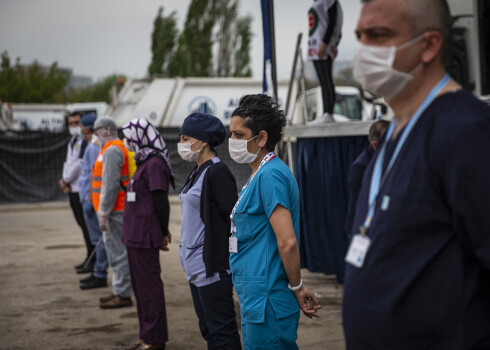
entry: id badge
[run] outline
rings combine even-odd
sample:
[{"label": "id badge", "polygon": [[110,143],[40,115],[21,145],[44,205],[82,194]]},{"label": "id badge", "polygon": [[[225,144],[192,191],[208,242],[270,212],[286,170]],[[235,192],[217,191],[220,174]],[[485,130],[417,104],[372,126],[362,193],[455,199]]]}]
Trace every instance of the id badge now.
[{"label": "id badge", "polygon": [[237,237],[235,236],[230,236],[229,239],[229,252],[236,253],[238,252],[237,245]]},{"label": "id badge", "polygon": [[127,202],[135,202],[136,200],[136,193],[134,192],[127,192]]},{"label": "id badge", "polygon": [[358,268],[362,268],[367,252],[372,241],[366,235],[356,234],[353,238],[349,248],[346,256],[345,261]]}]

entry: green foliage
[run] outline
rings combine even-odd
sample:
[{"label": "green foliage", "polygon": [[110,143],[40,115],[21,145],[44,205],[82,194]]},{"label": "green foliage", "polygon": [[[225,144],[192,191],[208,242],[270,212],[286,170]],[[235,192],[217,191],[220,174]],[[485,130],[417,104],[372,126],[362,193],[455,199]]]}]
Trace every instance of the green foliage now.
[{"label": "green foliage", "polygon": [[60,92],[66,84],[68,80],[67,74],[59,70],[55,61],[48,69],[42,68],[36,61],[31,65],[27,67],[20,66],[20,59],[17,58],[15,66],[11,66],[11,61],[6,51],[1,54],[0,87],[0,97],[3,101],[14,102],[39,103],[54,102],[54,95]]},{"label": "green foliage", "polygon": [[71,88],[63,90],[54,96],[54,102],[59,103],[93,102],[110,102],[109,93],[110,89],[115,86],[119,89],[123,86],[119,83],[121,79],[125,79],[123,75],[114,74],[104,78],[96,83],[85,88],[77,89]]},{"label": "green foliage", "polygon": [[250,65],[251,61],[250,57],[250,53],[252,34],[250,27],[253,19],[250,15],[242,18],[238,16],[238,0],[229,1],[225,0],[220,0],[220,27],[217,33],[218,55],[218,60],[216,70],[216,76],[231,76],[235,77],[252,76]]},{"label": "green foliage", "polygon": [[167,67],[175,45],[178,33],[176,24],[175,11],[168,16],[163,15],[164,8],[160,6],[158,14],[154,21],[154,29],[152,35],[152,60],[148,68],[149,75],[159,75],[168,76],[168,71]]},{"label": "green foliage", "polygon": [[97,102],[102,101],[109,102],[109,90],[114,86],[121,88],[120,83],[121,76],[115,74],[105,78],[93,85],[82,89],[66,88],[67,83],[69,78],[66,72],[59,70],[56,61],[48,69],[44,68],[35,61],[31,66],[22,66],[20,63],[20,58],[17,58],[15,66],[12,66],[10,58],[7,52],[1,53],[0,76],[0,100],[5,102],[22,103],[63,103],[86,102]]},{"label": "green foliage", "polygon": [[212,75],[212,63],[213,29],[217,21],[219,13],[217,9],[218,0],[192,0],[189,6],[184,29],[179,38],[179,43],[176,54],[171,58],[169,66],[169,76],[182,76],[205,77]]},{"label": "green foliage", "polygon": [[[177,47],[170,56],[165,56],[167,71],[165,73],[165,63],[158,65],[163,68],[162,75],[173,77],[177,76],[186,77],[233,76],[251,76],[250,60],[250,50],[252,35],[250,27],[252,19],[250,16],[243,18],[238,17],[239,0],[192,0],[189,6],[184,28],[179,37]],[[216,51],[217,64],[213,63],[213,50]],[[157,21],[155,21],[153,39],[157,30]],[[170,37],[175,32],[169,32]],[[156,52],[153,48],[153,58]],[[157,19],[161,15],[160,10]]]},{"label": "green foliage", "polygon": [[233,76],[238,77],[242,76],[251,77],[252,75],[252,71],[250,66],[251,62],[250,53],[252,37],[252,33],[250,28],[253,18],[250,16],[246,16],[245,18],[241,18],[237,20],[236,25],[236,35],[235,37],[237,41],[235,45],[234,60],[234,69]]},{"label": "green foliage", "polygon": [[216,70],[217,76],[222,77],[230,76],[232,69],[232,62],[231,58],[236,47],[237,43],[236,33],[234,31],[234,26],[238,11],[238,0],[234,0],[230,1],[220,0],[220,20],[219,29],[217,33],[218,49],[218,62]]},{"label": "green foliage", "polygon": [[183,35],[179,36],[179,41],[177,49],[173,56],[172,56],[168,65],[168,70],[169,76],[174,77],[178,76],[182,77],[186,77],[191,75],[190,70],[190,55],[189,51],[186,46]]}]

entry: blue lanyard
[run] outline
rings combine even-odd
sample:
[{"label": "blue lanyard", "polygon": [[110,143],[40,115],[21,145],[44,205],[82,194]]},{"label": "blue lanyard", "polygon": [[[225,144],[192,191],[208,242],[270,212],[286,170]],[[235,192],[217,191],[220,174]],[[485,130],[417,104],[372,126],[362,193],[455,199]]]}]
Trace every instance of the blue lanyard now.
[{"label": "blue lanyard", "polygon": [[384,174],[382,172],[382,168],[386,151],[386,147],[394,131],[396,121],[394,118],[387,131],[385,141],[380,151],[374,167],[373,174],[371,181],[369,196],[369,210],[365,220],[361,228],[361,233],[365,234],[370,225],[375,212],[376,201],[380,190],[393,166],[405,142],[416,123],[425,110],[437,96],[444,86],[446,85],[450,78],[447,73],[430,92],[412,117],[401,134],[400,139],[392,156]]},{"label": "blue lanyard", "polygon": [[[253,179],[253,177],[250,177],[247,182],[242,189],[240,193],[241,193],[230,215],[231,225],[231,230],[232,236],[234,236],[236,232],[236,226],[235,226],[233,217],[235,214],[236,210],[246,191],[249,185]],[[262,167],[264,165],[269,161],[276,157],[276,154],[273,152],[269,152],[262,160],[255,174],[256,175]]]}]

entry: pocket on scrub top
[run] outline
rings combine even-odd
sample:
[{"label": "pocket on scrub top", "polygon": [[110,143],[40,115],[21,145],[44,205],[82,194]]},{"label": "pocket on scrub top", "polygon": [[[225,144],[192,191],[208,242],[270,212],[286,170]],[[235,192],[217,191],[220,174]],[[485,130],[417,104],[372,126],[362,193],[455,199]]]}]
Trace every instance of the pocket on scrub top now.
[{"label": "pocket on scrub top", "polygon": [[200,242],[186,247],[184,253],[184,257],[186,269],[187,273],[195,272],[195,273],[199,272],[204,269],[205,269],[204,265],[203,256],[203,248],[204,242]]},{"label": "pocket on scrub top", "polygon": [[234,214],[234,220],[236,228],[236,236],[239,243],[246,243],[252,240],[255,235],[257,230],[256,228],[256,224],[254,224],[257,220],[257,214],[239,213]]}]

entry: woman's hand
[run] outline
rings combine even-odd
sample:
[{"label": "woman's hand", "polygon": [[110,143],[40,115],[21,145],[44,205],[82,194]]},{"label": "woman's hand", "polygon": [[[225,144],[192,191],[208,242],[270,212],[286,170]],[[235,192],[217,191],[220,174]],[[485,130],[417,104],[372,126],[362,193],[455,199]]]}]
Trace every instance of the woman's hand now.
[{"label": "woman's hand", "polygon": [[318,58],[325,58],[327,53],[327,45],[322,41],[321,40],[318,50]]},{"label": "woman's hand", "polygon": [[169,245],[171,242],[171,234],[170,232],[165,236],[163,238],[163,242],[161,247],[159,248],[164,251],[169,251],[168,243]]},{"label": "woman's hand", "polygon": [[311,319],[313,317],[319,318],[317,311],[322,307],[319,303],[317,298],[312,291],[303,286],[303,287],[296,291],[294,293],[300,308],[305,315]]},{"label": "woman's hand", "polygon": [[[294,285],[297,286],[301,280],[300,265],[300,256],[291,216],[290,211],[281,205],[277,205],[270,217],[270,222],[276,236],[280,257],[289,281]],[[321,308],[317,299],[313,292],[303,286],[294,292],[298,304],[305,315],[310,318],[315,317],[319,317],[316,312]]]}]

